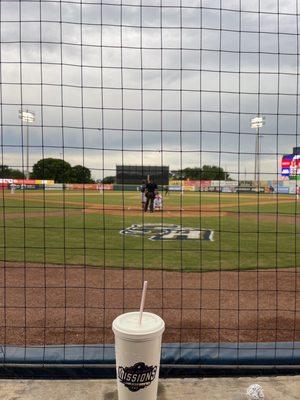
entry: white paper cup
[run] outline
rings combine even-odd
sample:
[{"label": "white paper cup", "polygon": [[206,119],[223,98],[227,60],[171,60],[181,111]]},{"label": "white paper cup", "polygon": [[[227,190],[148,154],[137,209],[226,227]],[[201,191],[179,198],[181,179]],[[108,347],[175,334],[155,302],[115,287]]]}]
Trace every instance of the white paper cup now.
[{"label": "white paper cup", "polygon": [[118,396],[119,400],[156,400],[157,395],[161,349],[161,342],[162,334],[165,328],[164,322],[158,315],[151,313],[143,312],[142,324],[139,324],[139,312],[130,312],[118,316],[113,322],[112,326],[115,336],[116,366],[117,374]]}]

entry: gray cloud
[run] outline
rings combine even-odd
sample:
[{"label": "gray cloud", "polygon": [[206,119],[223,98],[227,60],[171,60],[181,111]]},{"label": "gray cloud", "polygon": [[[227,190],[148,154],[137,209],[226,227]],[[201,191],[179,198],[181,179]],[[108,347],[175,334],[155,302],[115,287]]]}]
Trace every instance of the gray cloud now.
[{"label": "gray cloud", "polygon": [[[182,1],[184,7],[180,13],[179,2],[162,1],[164,8],[157,7],[159,2],[154,0],[145,1],[141,10],[140,1],[129,0],[120,8],[118,0],[109,5],[95,1],[83,5],[81,14],[80,4],[49,2],[22,2],[21,7],[21,18],[15,2],[1,2],[1,15],[3,22],[1,29],[2,91],[2,116],[5,163],[21,165],[20,147],[23,143],[18,112],[22,104],[37,114],[36,127],[31,128],[31,159],[34,163],[43,153],[58,156],[64,143],[66,159],[73,163],[84,162],[98,178],[102,173],[101,168],[110,171],[116,163],[168,163],[173,168],[180,168],[180,152],[183,151],[183,162],[186,167],[206,162],[219,163],[237,173],[241,167],[238,163],[239,157],[248,171],[253,170],[254,134],[249,125],[251,115],[259,112],[268,115],[262,142],[262,166],[267,174],[278,172],[278,154],[290,151],[296,140],[296,105],[298,64],[297,31],[294,1],[280,1],[280,12],[295,15],[277,15],[277,1],[269,0],[261,2],[261,13],[258,19],[258,2],[242,1],[242,13],[238,12],[239,1],[231,0],[221,3],[227,10],[220,12],[220,1]],[[270,54],[257,54],[259,50]],[[63,23],[59,23],[61,14]],[[42,18],[40,22],[40,5]]]}]

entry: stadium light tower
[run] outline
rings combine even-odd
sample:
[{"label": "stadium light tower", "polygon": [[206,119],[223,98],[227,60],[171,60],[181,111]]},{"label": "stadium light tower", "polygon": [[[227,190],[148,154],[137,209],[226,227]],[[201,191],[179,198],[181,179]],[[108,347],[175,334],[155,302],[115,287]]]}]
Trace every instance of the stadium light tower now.
[{"label": "stadium light tower", "polygon": [[256,183],[256,186],[259,191],[260,181],[259,183],[260,177],[260,139],[262,136],[259,131],[265,124],[265,118],[260,116],[258,116],[251,119],[251,128],[256,129],[255,153],[255,158],[254,175],[254,179]]},{"label": "stadium light tower", "polygon": [[35,114],[32,112],[27,111],[29,110],[20,110],[19,113],[19,118],[24,122],[25,122],[27,127],[26,132],[26,140],[25,144],[26,148],[26,168],[25,175],[28,180],[30,175],[29,170],[29,124],[34,122],[35,120]]}]

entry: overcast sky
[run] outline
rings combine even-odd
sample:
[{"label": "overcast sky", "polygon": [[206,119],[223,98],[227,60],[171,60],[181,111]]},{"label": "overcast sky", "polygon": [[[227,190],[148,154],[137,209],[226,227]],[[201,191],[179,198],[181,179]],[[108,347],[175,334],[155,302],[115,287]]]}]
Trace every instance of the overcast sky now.
[{"label": "overcast sky", "polygon": [[1,6],[1,156],[0,163],[22,168],[22,133],[26,131],[18,117],[19,108],[27,109],[36,113],[36,121],[30,129],[30,165],[42,157],[62,157],[73,165],[82,164],[92,169],[93,178],[114,174],[115,164],[168,165],[173,169],[211,164],[220,165],[230,171],[232,176],[253,177],[254,165],[255,133],[250,127],[250,118],[260,113],[266,117],[265,127],[261,131],[261,168],[263,178],[274,178],[279,171],[279,160],[284,153],[290,153],[299,140],[297,134],[299,123],[299,40],[297,34],[300,28],[298,0],[216,0],[124,0],[121,6],[119,0],[95,1],[2,1]]}]

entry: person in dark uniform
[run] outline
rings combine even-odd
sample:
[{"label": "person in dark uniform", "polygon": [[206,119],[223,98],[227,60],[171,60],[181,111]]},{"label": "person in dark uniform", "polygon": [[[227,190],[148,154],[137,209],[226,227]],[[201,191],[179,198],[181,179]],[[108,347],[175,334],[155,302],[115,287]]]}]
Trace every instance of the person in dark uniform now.
[{"label": "person in dark uniform", "polygon": [[144,210],[145,205],[146,201],[146,197],[145,193],[146,189],[146,182],[144,179],[142,182],[142,186],[141,184],[140,189],[142,196],[142,209]]},{"label": "person in dark uniform", "polygon": [[146,186],[145,192],[146,200],[144,211],[147,212],[149,206],[150,209],[150,212],[153,213],[154,199],[157,192],[157,186],[154,182],[152,178],[150,177]]},{"label": "person in dark uniform", "polygon": [[169,193],[169,186],[168,185],[164,187],[165,191],[165,195],[166,197]]}]

